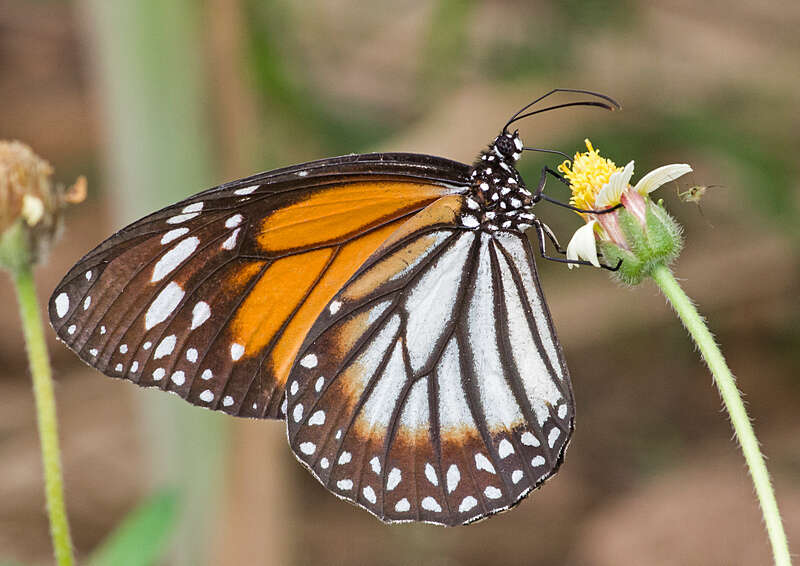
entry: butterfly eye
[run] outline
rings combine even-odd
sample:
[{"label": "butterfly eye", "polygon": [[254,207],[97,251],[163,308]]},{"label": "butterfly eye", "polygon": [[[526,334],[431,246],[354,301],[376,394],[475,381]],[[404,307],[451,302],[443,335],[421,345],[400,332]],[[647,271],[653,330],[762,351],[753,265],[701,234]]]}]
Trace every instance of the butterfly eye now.
[{"label": "butterfly eye", "polygon": [[494,144],[497,149],[503,156],[507,157],[511,157],[517,150],[514,143],[514,138],[502,134],[496,138]]}]

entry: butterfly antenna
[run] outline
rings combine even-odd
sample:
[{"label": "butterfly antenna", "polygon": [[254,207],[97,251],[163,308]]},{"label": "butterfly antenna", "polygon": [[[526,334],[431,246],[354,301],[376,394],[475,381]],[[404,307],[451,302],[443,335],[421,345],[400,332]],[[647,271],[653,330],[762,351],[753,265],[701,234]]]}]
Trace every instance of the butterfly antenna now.
[{"label": "butterfly antenna", "polygon": [[562,156],[568,160],[571,160],[572,158],[566,154],[560,151],[547,149],[527,147],[523,147],[523,151],[530,151],[555,154]]},{"label": "butterfly antenna", "polygon": [[[504,126],[503,132],[506,132],[508,127],[514,122],[533,114],[567,106],[598,106],[610,110],[620,109],[621,105],[611,97],[593,91],[577,89],[556,88],[541,96],[528,104],[515,113]],[[603,99],[607,103],[602,103],[594,101],[586,101],[564,105],[558,105],[534,112],[523,114],[530,108],[539,102],[552,95],[559,92],[563,92],[585,94]]]}]

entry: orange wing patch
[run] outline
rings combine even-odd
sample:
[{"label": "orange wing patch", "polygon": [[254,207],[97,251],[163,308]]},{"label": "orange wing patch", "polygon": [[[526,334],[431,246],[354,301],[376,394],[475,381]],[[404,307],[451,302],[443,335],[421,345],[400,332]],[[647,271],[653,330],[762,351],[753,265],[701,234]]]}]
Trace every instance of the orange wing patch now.
[{"label": "orange wing patch", "polygon": [[233,341],[244,346],[244,355],[250,356],[259,352],[273,340],[296,307],[311,290],[320,273],[324,270],[334,252],[330,247],[280,259],[271,264],[262,275],[238,310],[231,326]]},{"label": "orange wing patch", "polygon": [[[279,383],[285,382],[294,360],[309,330],[322,311],[341,288],[367,259],[398,227],[402,221],[395,221],[339,248],[335,259],[325,271],[312,293],[308,296],[287,326],[281,338],[276,344],[270,356],[270,364]],[[312,272],[314,267],[306,267]]]},{"label": "orange wing patch", "polygon": [[436,185],[419,183],[402,183],[402,190],[398,188],[399,183],[390,181],[356,182],[343,186],[337,185],[314,192],[300,201],[275,211],[263,221],[257,239],[260,246],[265,252],[274,253],[316,245],[329,245],[339,243],[367,229],[375,227],[420,209],[446,194],[444,188]]}]

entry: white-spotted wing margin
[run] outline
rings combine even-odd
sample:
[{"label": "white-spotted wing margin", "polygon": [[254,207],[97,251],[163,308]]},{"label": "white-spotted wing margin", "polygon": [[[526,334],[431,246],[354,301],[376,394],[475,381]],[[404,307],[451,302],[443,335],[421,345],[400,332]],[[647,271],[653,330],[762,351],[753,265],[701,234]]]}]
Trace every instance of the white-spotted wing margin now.
[{"label": "white-spotted wing margin", "polygon": [[[302,384],[295,393],[287,393],[288,413],[302,405],[304,418],[286,420],[290,443],[297,458],[335,495],[357,504],[387,523],[418,521],[446,525],[467,524],[510,508],[557,471],[573,429],[573,399],[569,377],[540,288],[529,241],[518,232],[468,230],[452,227],[440,227],[411,235],[371,259],[336,296],[337,309],[325,309],[297,358],[313,353],[319,361],[314,369],[296,365],[289,378]],[[362,279],[392,265],[399,273],[385,273],[375,291],[357,296],[349,290],[364,287]],[[418,256],[399,263],[394,255],[413,249]],[[324,424],[309,421],[318,410],[325,412]]]}]

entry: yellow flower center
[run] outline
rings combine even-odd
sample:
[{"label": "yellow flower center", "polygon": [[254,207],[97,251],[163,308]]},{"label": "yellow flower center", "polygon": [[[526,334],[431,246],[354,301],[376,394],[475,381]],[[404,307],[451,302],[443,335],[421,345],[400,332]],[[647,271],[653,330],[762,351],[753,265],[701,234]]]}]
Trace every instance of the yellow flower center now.
[{"label": "yellow flower center", "polygon": [[572,191],[570,203],[579,208],[588,209],[593,209],[596,197],[601,188],[607,183],[614,172],[623,170],[616,166],[613,161],[600,156],[598,152],[592,145],[589,139],[584,139],[588,151],[584,153],[576,153],[572,162],[566,160],[558,166],[558,169],[570,183]]}]

